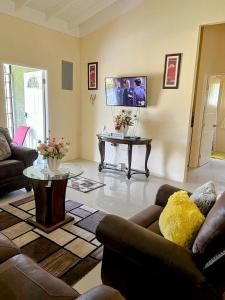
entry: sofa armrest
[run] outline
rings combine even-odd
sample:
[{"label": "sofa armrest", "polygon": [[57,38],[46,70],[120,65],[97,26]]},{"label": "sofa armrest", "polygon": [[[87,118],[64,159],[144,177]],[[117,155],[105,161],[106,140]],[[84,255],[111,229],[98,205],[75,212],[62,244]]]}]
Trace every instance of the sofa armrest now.
[{"label": "sofa armrest", "polygon": [[144,209],[140,212],[130,218],[129,221],[136,223],[136,224],[146,228],[153,223],[159,219],[160,215],[164,208],[158,205],[152,205]]},{"label": "sofa armrest", "polygon": [[51,300],[56,299],[69,300],[73,300],[77,298],[77,293],[75,290],[60,279],[55,277],[42,268],[28,256],[20,254],[9,259],[0,265],[0,299],[32,300]]},{"label": "sofa armrest", "polygon": [[20,249],[8,238],[4,235],[5,234],[0,233],[0,264],[12,257],[18,254],[20,254]]},{"label": "sofa armrest", "polygon": [[[155,204],[160,206],[165,207],[170,196],[174,193],[183,189],[179,188],[166,184],[164,185],[163,185],[159,188],[157,193],[156,195]],[[189,191],[188,193],[189,197],[191,194]]]},{"label": "sofa armrest", "polygon": [[110,287],[105,285],[101,285],[94,288],[93,288],[84,294],[78,297],[77,300],[125,300],[120,293],[116,290]]},{"label": "sofa armrest", "polygon": [[12,153],[12,158],[18,160],[23,161],[26,167],[33,165],[33,162],[37,159],[38,155],[38,152],[34,149],[29,148],[21,146],[17,146],[17,145],[11,143],[10,145]]},{"label": "sofa armrest", "polygon": [[201,286],[206,280],[204,276],[197,266],[191,252],[140,226],[129,221],[113,215],[106,215],[98,225],[96,234],[99,241],[107,248],[123,257],[132,263],[154,274],[155,278],[159,278],[171,276],[179,274],[179,278],[196,286]]}]

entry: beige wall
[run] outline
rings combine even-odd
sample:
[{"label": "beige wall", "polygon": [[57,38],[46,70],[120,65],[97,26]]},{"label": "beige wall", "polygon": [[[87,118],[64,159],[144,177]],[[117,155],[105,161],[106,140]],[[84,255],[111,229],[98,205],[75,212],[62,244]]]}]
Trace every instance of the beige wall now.
[{"label": "beige wall", "polygon": [[[213,1],[209,0],[199,1],[192,0],[188,1],[173,0],[169,1],[146,1],[139,8],[119,18],[114,22],[86,37],[81,39],[81,66],[82,74],[81,78],[82,112],[82,136],[81,140],[82,150],[82,158],[99,161],[99,156],[95,134],[106,125],[108,130],[113,130],[112,116],[111,109],[105,105],[104,76],[133,75],[144,74],[149,75],[148,108],[141,110],[141,119],[136,135],[144,136],[153,138],[149,167],[151,172],[158,175],[180,181],[184,180],[188,142],[188,137],[194,77],[200,25],[209,23],[225,21],[225,2],[220,0]],[[183,52],[179,90],[162,90],[162,84],[165,54]],[[90,103],[89,99],[91,92],[87,90],[87,63],[93,61],[99,61],[99,88],[94,106]],[[112,148],[107,157],[112,161],[116,160],[116,156],[125,161],[126,158],[124,146],[120,150]],[[139,146],[135,152],[134,166],[143,168],[144,150]]]},{"label": "beige wall", "polygon": [[[191,150],[190,163],[190,167],[198,167],[198,162],[201,132],[203,116],[204,106],[205,101],[204,92],[206,88],[206,83],[208,75],[213,74],[225,73],[225,61],[224,57],[225,53],[225,24],[219,24],[221,25],[204,26],[202,33],[202,38],[200,59],[199,66],[198,83],[196,91],[196,98],[195,121],[193,131],[193,137]],[[217,143],[221,138],[221,143],[218,149],[218,143],[217,145],[217,151],[222,146],[224,138],[225,128],[218,131],[217,139]],[[220,123],[221,114],[218,120]],[[222,108],[224,105],[222,103]],[[225,116],[225,114],[222,115]]]},{"label": "beige wall", "polygon": [[[71,143],[71,149],[67,159],[71,159],[80,156],[84,158],[99,161],[97,142],[95,134],[106,125],[109,131],[113,129],[111,108],[105,106],[104,76],[131,75],[145,74],[149,76],[148,89],[148,108],[141,110],[141,118],[136,135],[144,136],[153,138],[152,149],[149,166],[152,173],[165,177],[180,181],[184,179],[189,136],[189,128],[196,60],[200,25],[212,23],[225,22],[225,2],[221,0],[193,0],[187,1],[173,0],[169,1],[159,0],[147,0],[135,10],[123,16],[92,34],[80,40],[70,36],[8,16],[0,14],[0,62],[12,63],[41,68],[48,70],[49,96],[49,126],[53,135],[66,137]],[[183,53],[179,90],[162,90],[162,83],[165,54],[179,52]],[[89,97],[92,92],[87,90],[87,63],[93,61],[99,61],[99,88],[95,104],[91,104]],[[61,90],[61,59],[74,62],[74,92]],[[108,158],[113,161],[126,159],[126,152],[124,147],[118,147],[109,152]],[[144,150],[140,145],[134,152],[134,167],[143,167]],[[2,74],[1,73],[0,118],[0,125],[4,124],[3,112],[4,108],[3,101]],[[219,43],[223,44],[224,40],[219,39]],[[216,48],[210,44],[210,49]],[[82,148],[79,152],[80,142]],[[81,78],[81,90],[79,89]]]},{"label": "beige wall", "polygon": [[[80,152],[79,148],[80,116],[80,41],[74,37],[30,23],[6,15],[0,14],[0,39],[1,43],[0,50],[0,63],[4,62],[46,69],[48,72],[48,96],[49,118],[49,126],[52,136],[60,137],[64,136],[71,144],[70,152],[66,158],[71,159],[79,157]],[[74,91],[66,91],[61,89],[61,61],[64,60],[74,62]],[[1,70],[0,75],[1,88],[0,101],[0,126],[4,124],[4,96],[2,83],[3,79]]]}]

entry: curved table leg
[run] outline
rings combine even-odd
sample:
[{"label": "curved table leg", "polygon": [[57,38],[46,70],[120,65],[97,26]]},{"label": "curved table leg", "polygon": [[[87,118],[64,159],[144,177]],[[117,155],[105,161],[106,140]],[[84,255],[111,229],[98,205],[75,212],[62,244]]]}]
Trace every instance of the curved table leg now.
[{"label": "curved table leg", "polygon": [[132,144],[128,144],[128,169],[127,178],[130,179],[131,177],[131,170],[132,156]]},{"label": "curved table leg", "polygon": [[99,140],[99,144],[97,145],[99,145],[99,149],[101,160],[100,164],[99,165],[99,172],[101,172],[101,170],[102,170],[104,166],[105,154],[105,141],[101,140]]},{"label": "curved table leg", "polygon": [[147,163],[148,165],[148,160],[150,155],[151,149],[151,144],[149,141],[146,145],[146,149],[145,164],[145,173],[146,177],[149,177],[149,171],[148,167]]}]

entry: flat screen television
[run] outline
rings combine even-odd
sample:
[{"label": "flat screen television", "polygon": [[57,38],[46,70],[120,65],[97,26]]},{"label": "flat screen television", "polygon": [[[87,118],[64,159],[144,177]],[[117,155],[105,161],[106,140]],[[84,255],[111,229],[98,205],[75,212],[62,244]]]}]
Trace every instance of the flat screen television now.
[{"label": "flat screen television", "polygon": [[106,104],[112,106],[120,106],[141,107],[147,107],[147,76],[138,76],[130,77],[126,77],[106,77],[105,80],[106,100]]}]

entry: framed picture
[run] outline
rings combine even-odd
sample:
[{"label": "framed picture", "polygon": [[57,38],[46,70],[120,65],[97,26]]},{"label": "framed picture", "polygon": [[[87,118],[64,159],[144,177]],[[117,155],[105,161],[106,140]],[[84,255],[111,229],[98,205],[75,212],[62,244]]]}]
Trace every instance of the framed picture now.
[{"label": "framed picture", "polygon": [[177,89],[179,85],[179,76],[180,70],[181,58],[182,54],[181,53],[177,53],[175,54],[167,54],[165,57],[164,75],[163,82],[163,89]]},{"label": "framed picture", "polygon": [[88,63],[88,90],[97,90],[98,88],[98,63],[96,62],[91,62],[93,63]]}]

